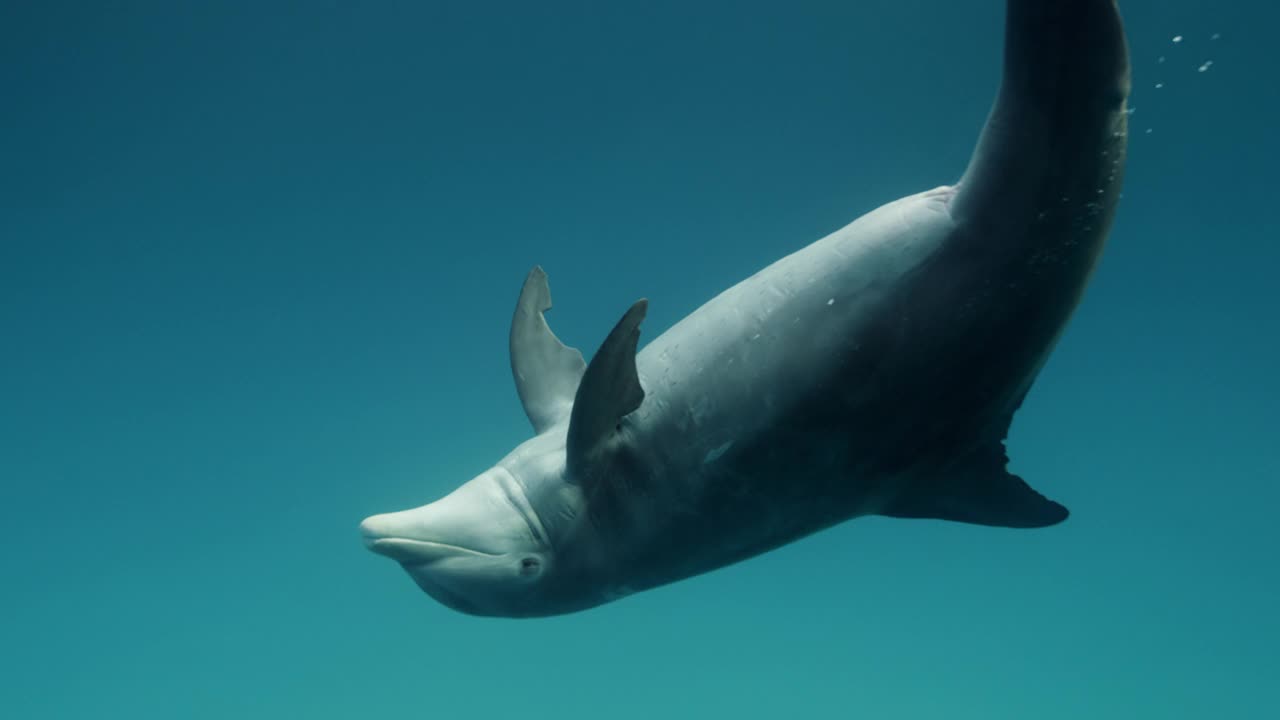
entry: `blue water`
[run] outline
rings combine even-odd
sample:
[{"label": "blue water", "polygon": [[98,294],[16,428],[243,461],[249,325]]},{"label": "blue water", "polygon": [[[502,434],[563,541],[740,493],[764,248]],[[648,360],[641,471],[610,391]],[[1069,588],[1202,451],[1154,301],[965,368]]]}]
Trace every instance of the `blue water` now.
[{"label": "blue water", "polygon": [[738,717],[995,718],[1272,718],[1279,668],[1280,410],[1275,170],[1280,154],[1271,2],[1124,1],[1135,70],[1130,168],[1113,237],[1084,303],[1013,426],[1011,468],[1074,512],[1063,526],[1032,532],[877,518],[854,521],[746,563],[576,615],[525,622],[458,615],[422,595],[396,566],[363,550],[355,526],[364,515],[426,503],[479,472],[529,434],[509,376],[505,334],[520,281],[535,262],[551,273],[556,331],[589,354],[633,299],[650,297],[649,339],[725,287],[887,200],[955,180],[965,163],[997,83],[1003,7],[996,0],[761,3],[648,2],[360,3],[4,3],[0,24],[0,714],[24,718]]}]

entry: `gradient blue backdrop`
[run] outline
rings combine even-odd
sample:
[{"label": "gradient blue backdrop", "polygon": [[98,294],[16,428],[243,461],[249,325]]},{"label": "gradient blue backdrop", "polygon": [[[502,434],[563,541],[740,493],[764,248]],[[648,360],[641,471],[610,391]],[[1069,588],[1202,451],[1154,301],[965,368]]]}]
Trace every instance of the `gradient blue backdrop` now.
[{"label": "gradient blue backdrop", "polygon": [[468,618],[435,605],[394,565],[361,549],[355,526],[364,515],[425,503],[479,472],[529,433],[508,374],[505,332],[520,281],[535,262],[551,273],[557,331],[589,354],[632,300],[650,297],[649,339],[728,285],[889,199],[954,180],[963,168],[997,83],[1003,4],[997,1],[647,2],[3,3],[0,11],[0,711],[10,718],[764,717],[989,718],[1273,717],[1280,668],[1276,510],[1280,503],[1275,177],[1279,146],[1273,3],[1143,0],[1124,2],[1136,70],[1130,174],[1111,244],[1085,302],[1013,427],[1012,468],[1074,511],[1069,523],[1039,533],[875,518],[853,522],[747,563],[578,615],[530,622]]}]

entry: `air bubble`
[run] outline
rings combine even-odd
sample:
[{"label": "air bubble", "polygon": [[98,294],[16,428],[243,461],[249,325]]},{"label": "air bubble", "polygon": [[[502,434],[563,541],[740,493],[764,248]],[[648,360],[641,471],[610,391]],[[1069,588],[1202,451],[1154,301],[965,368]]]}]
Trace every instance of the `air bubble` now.
[{"label": "air bubble", "polygon": [[1179,35],[1177,35],[1172,38],[1172,42],[1176,44],[1177,43],[1181,43],[1183,40],[1183,36]]}]

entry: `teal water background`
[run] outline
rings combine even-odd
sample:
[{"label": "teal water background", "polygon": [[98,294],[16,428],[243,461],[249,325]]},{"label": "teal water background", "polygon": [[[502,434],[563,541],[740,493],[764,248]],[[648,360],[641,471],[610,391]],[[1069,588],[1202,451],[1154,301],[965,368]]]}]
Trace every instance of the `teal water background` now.
[{"label": "teal water background", "polygon": [[888,200],[954,180],[964,167],[998,81],[1003,4],[992,1],[662,2],[4,3],[0,26],[0,715],[16,718],[652,718],[656,717],[1077,718],[1275,718],[1280,634],[1280,442],[1276,173],[1280,150],[1272,3],[1138,0],[1123,2],[1136,76],[1129,177],[1112,240],[1084,303],[1013,426],[1012,469],[1074,512],[1063,526],[1034,532],[876,518],[854,521],[746,563],[577,615],[534,621],[478,619],[451,612],[420,593],[395,565],[362,549],[355,526],[364,515],[424,504],[476,474],[529,434],[506,365],[506,330],[520,281],[535,262],[551,273],[556,331],[589,354],[633,299],[649,296],[648,339],[732,283]]}]

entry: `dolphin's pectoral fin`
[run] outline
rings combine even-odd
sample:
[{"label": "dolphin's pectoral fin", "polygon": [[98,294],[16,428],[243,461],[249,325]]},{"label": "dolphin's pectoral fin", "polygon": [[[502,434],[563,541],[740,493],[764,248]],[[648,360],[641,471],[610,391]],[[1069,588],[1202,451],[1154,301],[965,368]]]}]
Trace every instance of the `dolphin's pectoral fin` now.
[{"label": "dolphin's pectoral fin", "polygon": [[582,354],[578,350],[566,346],[553,334],[543,314],[552,307],[547,276],[540,266],[535,266],[526,277],[516,308],[509,337],[511,365],[518,393],[525,411],[537,434],[565,419],[569,415],[575,393],[586,367]]},{"label": "dolphin's pectoral fin", "polygon": [[590,485],[606,472],[609,464],[606,459],[617,435],[622,418],[640,407],[644,397],[636,366],[639,327],[647,311],[647,300],[642,299],[633,304],[613,329],[587,367],[574,399],[567,438],[566,461],[570,481]]},{"label": "dolphin's pectoral fin", "polygon": [[1069,517],[1067,508],[1041,495],[1019,477],[1007,471],[1005,454],[1002,450],[995,453],[982,453],[981,457],[962,464],[942,478],[913,487],[880,513],[891,517],[937,519],[991,526],[1017,528],[1039,528],[1057,524]]}]

